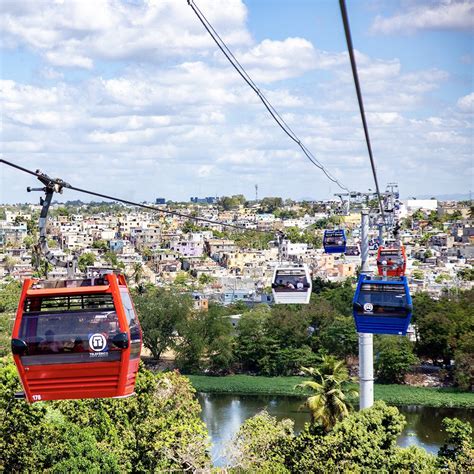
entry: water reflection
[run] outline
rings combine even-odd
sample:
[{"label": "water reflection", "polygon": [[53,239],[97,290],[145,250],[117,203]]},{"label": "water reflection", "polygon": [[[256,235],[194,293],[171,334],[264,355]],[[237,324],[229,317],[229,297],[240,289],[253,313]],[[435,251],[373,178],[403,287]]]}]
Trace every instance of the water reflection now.
[{"label": "water reflection", "polygon": [[[299,433],[310,419],[309,413],[302,405],[304,400],[288,397],[248,396],[198,393],[198,398],[202,408],[202,418],[208,429],[212,444],[212,458],[216,466],[226,466],[225,451],[226,446],[244,421],[264,409],[278,419],[289,418],[293,420],[295,432]],[[446,417],[457,417],[474,425],[474,410],[447,408],[437,408],[414,406],[405,406],[398,409],[406,416],[407,424],[398,441],[399,445],[405,447],[412,445],[420,446],[432,453],[437,453],[439,447],[444,441],[444,434],[441,430],[441,420]]]},{"label": "water reflection", "polygon": [[469,421],[474,427],[474,411],[465,409],[424,407],[413,405],[398,407],[406,418],[407,424],[405,429],[398,441],[399,445],[405,447],[415,445],[422,447],[428,451],[435,454],[444,442],[445,438],[445,434],[441,429],[441,422],[446,417],[452,418],[456,417],[464,421]]}]

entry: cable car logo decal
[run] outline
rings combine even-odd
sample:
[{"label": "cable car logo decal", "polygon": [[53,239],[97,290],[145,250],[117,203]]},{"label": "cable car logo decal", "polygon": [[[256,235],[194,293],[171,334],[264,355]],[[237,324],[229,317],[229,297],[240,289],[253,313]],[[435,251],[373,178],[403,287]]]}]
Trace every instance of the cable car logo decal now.
[{"label": "cable car logo decal", "polygon": [[93,334],[89,337],[89,346],[92,351],[97,352],[102,352],[107,349],[107,340],[106,338],[103,334],[97,333]]},{"label": "cable car logo decal", "polygon": [[373,312],[373,305],[370,303],[365,303],[363,307],[364,311],[367,312]]}]

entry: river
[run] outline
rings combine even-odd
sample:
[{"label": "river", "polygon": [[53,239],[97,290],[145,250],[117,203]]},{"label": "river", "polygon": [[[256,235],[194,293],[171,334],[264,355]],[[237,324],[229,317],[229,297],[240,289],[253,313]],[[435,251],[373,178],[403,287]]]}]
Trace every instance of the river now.
[{"label": "river", "polygon": [[[309,412],[302,407],[303,400],[290,397],[248,396],[199,393],[198,398],[202,408],[201,416],[207,427],[212,443],[212,458],[215,466],[226,466],[225,450],[226,446],[244,421],[264,409],[279,419],[288,418],[294,420],[294,428],[296,432],[300,432],[305,424],[310,419]],[[441,420],[446,417],[457,417],[474,425],[474,410],[450,408],[438,408],[415,406],[403,406],[398,408],[407,420],[406,426],[397,443],[403,447],[414,445],[420,446],[435,455],[444,441],[444,434],[441,430]]]}]

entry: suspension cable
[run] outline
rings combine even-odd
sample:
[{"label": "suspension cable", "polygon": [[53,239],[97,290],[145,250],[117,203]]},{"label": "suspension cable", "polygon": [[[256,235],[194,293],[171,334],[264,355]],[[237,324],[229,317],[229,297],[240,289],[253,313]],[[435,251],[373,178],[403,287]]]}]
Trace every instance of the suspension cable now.
[{"label": "suspension cable", "polygon": [[373,155],[371,145],[362,96],[357,69],[350,29],[348,16],[346,7],[345,0],[339,0],[341,13],[343,22],[348,51],[349,53],[351,65],[358,102],[359,108],[364,130],[365,138],[369,155],[373,176],[375,184],[377,197],[382,218],[385,222],[385,215],[382,202],[382,199],[379,187],[376,169]]},{"label": "suspension cable", "polygon": [[[109,200],[119,202],[133,206],[150,210],[156,212],[184,218],[195,221],[218,225],[225,227],[233,228],[244,231],[256,232],[264,234],[268,234],[268,232],[258,229],[249,229],[243,226],[235,224],[231,224],[186,214],[174,211],[157,208],[157,207],[139,203],[108,195],[84,189],[79,188],[59,179],[49,179],[51,184],[57,184],[64,188],[70,189],[75,191],[93,196],[100,197]],[[44,179],[44,175],[37,170],[36,172],[28,169],[4,159],[0,159],[0,163],[4,163],[6,165],[33,176]]]},{"label": "suspension cable", "polygon": [[198,7],[193,0],[188,0],[188,4],[192,9],[211,37],[230,63],[242,78],[252,89],[257,95],[272,117],[289,138],[295,142],[303,152],[306,157],[319,169],[324,173],[329,180],[333,182],[342,189],[349,192],[347,187],[340,183],[338,179],[332,176],[324,166],[304,144],[276,110],[258,87],[250,77],[244,68],[239,62],[213,27]]}]

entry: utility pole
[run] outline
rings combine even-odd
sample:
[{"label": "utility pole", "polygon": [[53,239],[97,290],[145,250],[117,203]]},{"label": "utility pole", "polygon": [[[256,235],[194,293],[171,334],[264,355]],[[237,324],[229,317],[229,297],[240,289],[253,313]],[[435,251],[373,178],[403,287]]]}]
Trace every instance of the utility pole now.
[{"label": "utility pole", "polygon": [[255,201],[258,202],[258,184],[255,184]]},{"label": "utility pole", "polygon": [[[365,333],[358,333],[359,343],[359,354],[360,406],[360,410],[371,407],[374,402],[374,381],[373,358],[373,334]],[[366,275],[369,271],[368,263],[369,247],[368,243],[369,239],[369,209],[364,207],[361,211],[361,273]]]}]

